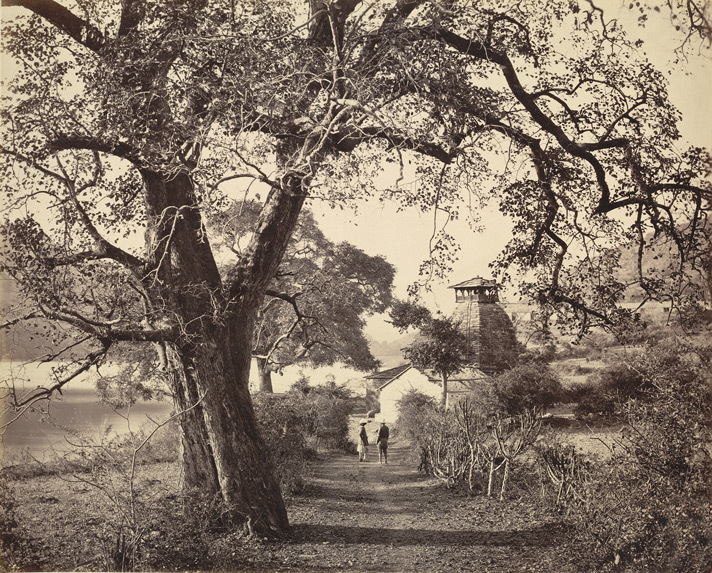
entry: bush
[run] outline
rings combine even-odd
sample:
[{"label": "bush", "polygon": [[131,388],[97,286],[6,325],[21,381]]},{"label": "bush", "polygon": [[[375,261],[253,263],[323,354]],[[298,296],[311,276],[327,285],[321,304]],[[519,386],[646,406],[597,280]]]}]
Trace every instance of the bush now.
[{"label": "bush", "polygon": [[586,483],[579,487],[579,497],[570,504],[571,519],[578,536],[580,553],[587,567],[598,569],[615,563],[641,570],[670,571],[709,571],[712,560],[712,523],[707,492],[707,480],[712,468],[707,442],[707,432],[711,402],[709,366],[681,348],[670,345],[657,345],[632,360],[628,367],[612,369],[606,375],[619,392],[614,411],[628,424],[609,463],[594,465]]},{"label": "bush", "polygon": [[513,416],[505,415],[497,411],[487,399],[487,394],[460,399],[451,409],[445,410],[438,406],[433,399],[412,390],[398,402],[400,414],[397,423],[398,431],[415,446],[419,460],[419,470],[447,482],[448,486],[466,486],[470,493],[486,490],[488,496],[495,494],[494,485],[498,481],[499,499],[503,500],[512,476],[516,459],[536,440],[541,424],[541,417],[536,411],[526,410]]},{"label": "bush", "polygon": [[569,390],[569,400],[577,404],[573,411],[577,417],[592,415],[599,415],[607,417],[614,417],[616,413],[620,413],[620,405],[631,399],[646,401],[654,394],[654,380],[668,376],[674,378],[680,376],[694,377],[687,364],[690,359],[681,357],[685,350],[677,347],[674,341],[668,340],[660,344],[650,345],[636,356],[629,358],[627,362],[616,362],[588,377],[585,384],[575,386]]},{"label": "bush", "polygon": [[308,460],[314,457],[315,451],[307,445],[307,438],[309,421],[308,416],[295,396],[261,393],[254,397],[254,405],[257,418],[263,436],[273,455],[277,476],[283,489],[288,492],[295,493],[303,488]]},{"label": "bush", "polygon": [[288,395],[293,396],[301,403],[307,418],[307,425],[308,437],[312,440],[315,449],[320,449],[350,451],[353,447],[349,435],[349,417],[353,409],[352,393],[348,389],[331,382],[325,385],[315,386],[302,386],[292,390]]},{"label": "bush", "polygon": [[350,390],[331,383],[324,386],[310,386],[304,376],[289,392],[280,395],[264,393],[258,394],[254,399],[256,415],[264,438],[273,453],[277,473],[284,490],[293,493],[303,489],[305,475],[308,469],[308,462],[321,449],[353,450],[354,446],[349,438],[349,419],[353,406]]},{"label": "bush", "polygon": [[640,474],[639,468],[620,458],[610,462],[590,465],[589,481],[576,491],[582,496],[568,508],[568,521],[572,527],[574,548],[572,552],[578,555],[580,570],[605,570],[616,565],[637,571],[673,571],[708,572],[712,563],[712,526],[710,522],[709,505],[698,492],[683,490],[666,480],[655,477],[651,479]]},{"label": "bush", "polygon": [[151,533],[142,539],[140,558],[136,564],[138,570],[225,570],[220,561],[222,555],[235,554],[235,550],[251,535],[244,525],[239,525],[232,520],[223,500],[215,496],[209,496],[198,490],[177,494],[161,498],[160,511],[153,511],[147,515],[146,527]]},{"label": "bush", "polygon": [[499,375],[494,381],[493,394],[500,407],[509,415],[515,415],[536,408],[543,410],[564,399],[565,394],[559,379],[549,366],[544,363],[537,362],[518,365],[514,368]]},{"label": "bush", "polygon": [[447,470],[448,461],[465,459],[466,453],[466,446],[460,438],[455,420],[448,412],[443,410],[434,398],[414,390],[413,389],[396,402],[399,414],[396,423],[398,435],[412,444],[419,465],[418,469],[430,475],[446,479],[450,485],[454,478],[453,473],[460,474],[461,472],[454,472]]},{"label": "bush", "polygon": [[427,423],[439,411],[439,407],[434,398],[414,390],[411,390],[400,399],[397,403],[397,407],[399,414],[395,424],[399,435],[409,441],[417,443],[424,433],[424,423]]}]

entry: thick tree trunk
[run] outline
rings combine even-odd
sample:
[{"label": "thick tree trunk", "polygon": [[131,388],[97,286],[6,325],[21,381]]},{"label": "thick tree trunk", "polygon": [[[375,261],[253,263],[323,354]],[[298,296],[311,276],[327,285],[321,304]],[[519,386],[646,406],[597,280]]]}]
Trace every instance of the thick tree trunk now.
[{"label": "thick tree trunk", "polygon": [[143,280],[155,310],[155,320],[177,323],[181,335],[170,346],[170,361],[174,367],[173,390],[176,409],[184,414],[180,415],[182,457],[186,487],[199,487],[208,493],[218,493],[234,515],[262,535],[280,537],[288,533],[289,525],[270,451],[259,433],[249,391],[252,339],[255,319],[269,280],[274,276],[303,202],[303,197],[294,190],[273,192],[246,256],[236,268],[230,292],[224,287],[198,212],[192,182],[188,176],[180,174],[167,181],[156,173],[144,172],[149,222],[147,237],[147,257],[153,264]]},{"label": "thick tree trunk", "polygon": [[215,327],[202,334],[200,343],[171,350],[170,355],[175,371],[173,381],[175,406],[180,415],[181,456],[184,472],[184,488],[189,489],[197,488],[208,494],[219,494],[238,520],[249,524],[252,529],[262,535],[281,537],[288,532],[289,526],[270,451],[259,432],[249,393],[250,346],[244,342],[251,339],[249,324],[236,321],[223,329]]},{"label": "thick tree trunk", "polygon": [[[213,328],[211,337],[205,335],[199,344],[185,350],[183,357],[189,385],[195,384],[203,401],[202,410],[211,457],[223,499],[237,516],[250,523],[253,529],[263,535],[281,536],[287,533],[289,526],[271,454],[258,429],[249,391],[251,326],[235,319],[224,329]],[[196,454],[203,454],[201,448]]]},{"label": "thick tree trunk", "polygon": [[271,377],[271,373],[272,371],[268,364],[266,359],[262,358],[256,358],[258,381],[258,391],[260,392],[273,393],[273,389]]},{"label": "thick tree trunk", "polygon": [[172,379],[172,388],[175,411],[179,414],[179,422],[180,454],[183,471],[183,486],[187,490],[196,488],[209,495],[217,495],[220,491],[220,485],[211,447],[203,410],[203,401],[193,380],[186,376],[185,368],[179,351],[173,347],[169,347],[167,351]]},{"label": "thick tree trunk", "polygon": [[446,373],[442,373],[441,376],[442,384],[442,388],[441,405],[445,410],[448,405],[447,401],[448,395],[447,391],[448,385],[447,387],[448,379]]}]

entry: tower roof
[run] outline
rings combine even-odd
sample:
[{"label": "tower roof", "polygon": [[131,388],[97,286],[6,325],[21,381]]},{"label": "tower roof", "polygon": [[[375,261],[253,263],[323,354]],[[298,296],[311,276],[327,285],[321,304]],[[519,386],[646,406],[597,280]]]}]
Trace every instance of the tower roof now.
[{"label": "tower roof", "polygon": [[458,289],[484,287],[490,288],[498,286],[494,279],[485,279],[478,276],[463,282],[453,285],[451,285],[447,288]]},{"label": "tower roof", "polygon": [[460,325],[460,329],[468,340],[468,350],[465,357],[470,365],[488,374],[505,370],[516,363],[517,353],[517,345],[515,331],[510,319],[506,313],[498,304],[499,285],[493,280],[477,276],[471,279],[448,287],[455,290],[456,306],[453,316]]}]

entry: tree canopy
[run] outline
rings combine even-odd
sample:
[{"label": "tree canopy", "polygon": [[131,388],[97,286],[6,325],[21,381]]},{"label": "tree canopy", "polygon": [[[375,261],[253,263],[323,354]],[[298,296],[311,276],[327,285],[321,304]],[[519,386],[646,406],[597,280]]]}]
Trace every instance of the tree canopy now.
[{"label": "tree canopy", "polygon": [[[374,370],[380,364],[371,352],[364,331],[366,316],[384,312],[390,304],[394,267],[380,256],[371,256],[347,242],[335,244],[324,236],[310,212],[304,212],[293,235],[276,276],[268,288],[266,300],[259,311],[253,346],[262,391],[272,391],[270,373],[300,362],[306,362],[313,366],[330,365],[338,362],[360,370]],[[236,220],[243,222],[247,218],[244,213]],[[228,211],[227,218],[232,219]]]},{"label": "tree canopy", "polygon": [[[584,328],[623,323],[629,314],[616,307],[628,285],[616,280],[620,247],[635,249],[639,271],[633,281],[649,300],[664,297],[677,309],[700,303],[704,294],[697,277],[709,272],[708,212],[710,192],[708,152],[680,141],[679,112],[669,100],[665,76],[648,62],[639,44],[592,2],[443,1],[275,0],[135,0],[59,3],[54,0],[4,0],[3,51],[16,65],[3,99],[2,158],[4,271],[18,282],[23,304],[2,325],[7,328],[46,318],[60,325],[61,356],[77,361],[51,386],[14,399],[20,409],[49,396],[124,342],[154,345],[170,373],[169,384],[180,412],[186,482],[214,490],[265,534],[283,534],[288,524],[267,452],[256,428],[247,386],[257,316],[307,200],[342,206],[376,195],[442,216],[423,273],[443,276],[455,253],[446,223],[493,201],[513,222],[513,238],[494,265],[505,280],[518,280],[520,290]],[[242,247],[225,265],[214,247],[219,240],[206,222],[236,199],[261,205]],[[679,20],[682,51],[698,38],[710,42],[705,10],[691,0],[676,0],[661,7]],[[669,271],[651,276],[646,270],[651,248],[669,250]],[[394,168],[399,174],[384,188],[379,182]],[[402,186],[405,173],[418,184]]]},{"label": "tree canopy", "polygon": [[404,357],[419,368],[432,371],[440,376],[442,387],[442,397],[441,402],[444,407],[447,402],[447,383],[450,376],[459,372],[467,365],[470,342],[457,321],[445,316],[432,316],[425,307],[402,301],[396,301],[390,312],[392,324],[402,332],[412,327],[419,329],[420,336],[414,342],[402,349]]}]

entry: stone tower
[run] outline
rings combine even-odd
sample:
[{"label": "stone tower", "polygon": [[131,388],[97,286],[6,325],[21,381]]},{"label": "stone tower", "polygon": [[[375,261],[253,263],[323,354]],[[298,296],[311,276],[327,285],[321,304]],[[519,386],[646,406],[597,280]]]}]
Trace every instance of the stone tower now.
[{"label": "stone tower", "polygon": [[498,284],[493,280],[477,277],[449,287],[455,290],[456,308],[452,317],[460,322],[460,326],[471,343],[467,358],[472,365],[487,374],[495,374],[513,367],[516,363],[518,351],[514,328],[512,323],[505,311],[498,305]]}]

